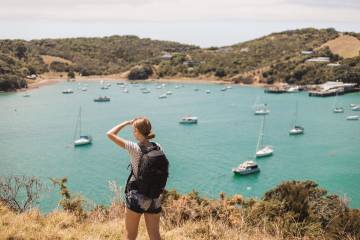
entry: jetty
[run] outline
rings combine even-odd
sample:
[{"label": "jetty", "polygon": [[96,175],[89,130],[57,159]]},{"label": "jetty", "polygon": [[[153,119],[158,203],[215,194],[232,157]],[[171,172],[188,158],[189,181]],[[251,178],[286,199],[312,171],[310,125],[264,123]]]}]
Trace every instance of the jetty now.
[{"label": "jetty", "polygon": [[328,82],[319,85],[311,86],[307,87],[314,90],[310,91],[309,92],[309,96],[313,97],[326,97],[331,96],[342,95],[348,93],[360,91],[360,88],[356,86],[358,85],[355,83],[345,83],[337,81],[336,82],[332,81],[328,81]]}]

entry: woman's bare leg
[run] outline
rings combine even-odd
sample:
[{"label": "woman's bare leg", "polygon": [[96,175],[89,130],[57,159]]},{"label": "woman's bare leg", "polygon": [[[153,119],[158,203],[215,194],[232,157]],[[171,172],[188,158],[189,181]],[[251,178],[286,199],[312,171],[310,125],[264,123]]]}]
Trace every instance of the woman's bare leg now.
[{"label": "woman's bare leg", "polygon": [[126,235],[126,239],[129,240],[135,240],[137,236],[138,232],[138,227],[141,216],[141,214],[135,212],[127,208],[125,208],[125,217]]},{"label": "woman's bare leg", "polygon": [[160,240],[159,223],[160,225],[160,213],[156,214],[145,213],[144,215],[145,219],[146,226],[150,240]]}]

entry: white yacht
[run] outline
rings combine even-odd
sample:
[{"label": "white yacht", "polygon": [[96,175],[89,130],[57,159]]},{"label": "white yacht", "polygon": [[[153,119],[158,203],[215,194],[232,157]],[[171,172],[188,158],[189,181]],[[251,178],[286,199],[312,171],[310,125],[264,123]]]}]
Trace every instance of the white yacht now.
[{"label": "white yacht", "polygon": [[222,91],[226,91],[228,89],[225,87],[220,90]]},{"label": "white yacht", "polygon": [[180,87],[177,85],[176,84],[175,89],[178,89]]},{"label": "white yacht", "polygon": [[257,164],[253,161],[245,161],[237,167],[232,169],[233,173],[236,174],[242,175],[246,175],[259,172],[260,170],[260,169]]},{"label": "white yacht", "polygon": [[292,135],[299,135],[304,133],[304,128],[300,126],[295,125],[290,131],[289,129],[289,134]]},{"label": "white yacht", "polygon": [[342,107],[335,107],[333,110],[334,113],[343,113],[344,112],[344,108]]},{"label": "white yacht", "polygon": [[206,90],[206,94],[210,94],[212,92],[210,90]]},{"label": "white yacht", "polygon": [[347,116],[346,120],[347,119],[348,120],[359,120],[359,116],[357,115],[350,115],[352,116]]},{"label": "white yacht", "polygon": [[180,121],[179,123],[182,124],[197,124],[198,120],[198,118],[197,117],[187,116],[188,117],[183,117]]},{"label": "white yacht", "polygon": [[299,86],[293,86],[289,87],[286,91],[286,92],[291,93],[299,92],[300,88]]},{"label": "white yacht", "polygon": [[30,97],[30,94],[28,93],[26,93],[22,96],[25,97]]},{"label": "white yacht", "polygon": [[82,86],[81,91],[87,91],[88,90],[87,87],[83,87]]},{"label": "white yacht", "polygon": [[159,96],[159,99],[163,99],[167,98],[167,94],[163,94]]},{"label": "white yacht", "polygon": [[257,115],[266,115],[270,113],[270,111],[266,103],[264,104],[259,104],[255,106],[255,109],[254,114]]},{"label": "white yacht", "polygon": [[360,111],[360,105],[356,105],[350,108],[352,109],[350,110],[355,111]]},{"label": "white yacht", "polygon": [[129,93],[129,91],[126,87],[123,91],[125,93]]},{"label": "white yacht", "polygon": [[146,89],[142,90],[143,95],[144,94],[147,94],[151,92],[149,89]]},{"label": "white yacht", "polygon": [[229,89],[232,89],[232,86],[230,85],[225,88]]},{"label": "white yacht", "polygon": [[293,128],[289,130],[289,134],[292,135],[299,135],[304,133],[304,128],[301,126],[297,125],[298,108],[298,105],[296,102],[296,108],[295,115],[294,126]]},{"label": "white yacht", "polygon": [[[87,145],[92,143],[92,137],[88,135],[82,135],[81,132],[81,108],[80,106],[79,113],[76,124],[75,129],[74,141],[74,145],[75,147],[80,146]],[[78,134],[79,136],[79,138],[77,139],[75,139]]]},{"label": "white yacht", "polygon": [[65,94],[71,94],[75,92],[71,89],[65,89],[67,90],[63,90],[62,93]]},{"label": "white yacht", "polygon": [[260,132],[256,149],[256,156],[257,158],[261,157],[265,157],[270,156],[273,154],[273,150],[272,146],[263,144],[264,132],[265,119],[265,115],[264,115],[262,120]]},{"label": "white yacht", "polygon": [[168,91],[167,90],[166,95],[172,95],[172,91]]}]

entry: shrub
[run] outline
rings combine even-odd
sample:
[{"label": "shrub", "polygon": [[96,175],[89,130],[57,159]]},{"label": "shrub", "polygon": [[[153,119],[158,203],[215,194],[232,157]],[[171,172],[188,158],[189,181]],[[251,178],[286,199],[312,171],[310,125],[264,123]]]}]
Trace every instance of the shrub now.
[{"label": "shrub", "polygon": [[8,177],[2,176],[4,177],[0,177],[0,201],[4,203],[11,209],[17,212],[23,212],[29,209],[36,203],[40,196],[41,191],[44,189],[42,184],[39,179],[35,177],[23,176],[6,176]]},{"label": "shrub", "polygon": [[136,68],[131,69],[130,74],[129,72],[128,79],[131,80],[143,80],[148,79],[149,76],[152,75],[153,71],[151,67],[146,65],[147,66],[134,67]]}]

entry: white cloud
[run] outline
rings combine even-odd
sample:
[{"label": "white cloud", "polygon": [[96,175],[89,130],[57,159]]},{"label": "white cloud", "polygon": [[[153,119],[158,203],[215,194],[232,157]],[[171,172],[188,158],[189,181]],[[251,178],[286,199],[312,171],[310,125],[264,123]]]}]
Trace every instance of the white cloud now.
[{"label": "white cloud", "polygon": [[0,20],[27,20],[31,21],[35,20],[58,21],[108,22],[115,21],[159,21],[163,22],[172,21],[208,21],[231,20],[248,20],[303,21],[327,21],[360,22],[360,4],[358,0],[346,0],[342,1],[330,0],[228,0],[141,0],[71,0],[7,0],[9,1],[0,0]]}]

